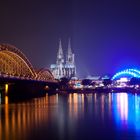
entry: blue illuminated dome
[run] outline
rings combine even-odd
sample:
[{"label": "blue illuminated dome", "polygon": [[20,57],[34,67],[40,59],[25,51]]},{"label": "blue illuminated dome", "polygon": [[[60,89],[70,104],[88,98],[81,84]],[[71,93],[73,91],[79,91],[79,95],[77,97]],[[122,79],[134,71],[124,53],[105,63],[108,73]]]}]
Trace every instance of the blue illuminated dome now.
[{"label": "blue illuminated dome", "polygon": [[140,70],[134,69],[126,69],[124,70],[119,72],[115,74],[112,78],[112,80],[121,79],[119,78],[125,77],[129,78],[129,79],[133,77],[140,78]]}]

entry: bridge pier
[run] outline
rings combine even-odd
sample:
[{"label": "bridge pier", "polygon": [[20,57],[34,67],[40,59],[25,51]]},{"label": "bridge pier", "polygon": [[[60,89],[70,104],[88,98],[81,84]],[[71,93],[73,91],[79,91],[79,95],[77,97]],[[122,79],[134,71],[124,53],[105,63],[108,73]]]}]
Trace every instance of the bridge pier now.
[{"label": "bridge pier", "polygon": [[[1,89],[0,87],[1,98],[4,99],[6,95],[7,97],[8,95],[9,100],[15,101],[14,100],[26,99],[38,97],[44,96],[49,92],[50,94],[55,93],[57,86],[58,88],[58,83],[48,82],[47,84],[47,82],[31,80],[12,79],[10,78],[0,78],[0,85]],[[47,87],[48,87],[48,89],[44,88]]]},{"label": "bridge pier", "polygon": [[10,87],[9,88],[9,92],[8,96],[11,98],[31,98],[45,96],[46,91],[45,90],[45,85],[41,83],[35,82],[20,81],[19,83],[19,81],[17,82]]},{"label": "bridge pier", "polygon": [[0,80],[1,89],[0,90],[1,95],[1,99],[4,99],[5,96],[8,96],[9,98],[9,100],[13,100],[24,99],[38,97],[45,96],[46,91],[45,90],[45,85],[46,87],[45,83],[35,81],[19,80],[7,81],[9,80]]}]

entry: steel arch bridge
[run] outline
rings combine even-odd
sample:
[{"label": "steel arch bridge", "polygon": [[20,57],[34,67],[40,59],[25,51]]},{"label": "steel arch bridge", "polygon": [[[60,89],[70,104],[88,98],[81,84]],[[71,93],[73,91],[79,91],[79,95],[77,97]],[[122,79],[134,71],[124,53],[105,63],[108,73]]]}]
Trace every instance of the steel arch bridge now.
[{"label": "steel arch bridge", "polygon": [[133,77],[140,78],[140,70],[134,69],[126,69],[124,70],[119,72],[115,74],[112,78],[112,80],[115,80],[119,78],[124,77],[132,78]]},{"label": "steel arch bridge", "polygon": [[53,75],[52,74],[49,69],[45,68],[40,69],[37,73],[37,80],[50,81],[54,81],[55,80]]},{"label": "steel arch bridge", "polygon": [[40,70],[37,74],[29,60],[27,58],[20,50],[13,46],[8,44],[0,44],[0,76],[3,77],[7,77],[11,78],[12,77],[24,79],[39,80],[43,81],[50,80],[54,80],[54,78],[50,71],[46,70],[48,69]]}]

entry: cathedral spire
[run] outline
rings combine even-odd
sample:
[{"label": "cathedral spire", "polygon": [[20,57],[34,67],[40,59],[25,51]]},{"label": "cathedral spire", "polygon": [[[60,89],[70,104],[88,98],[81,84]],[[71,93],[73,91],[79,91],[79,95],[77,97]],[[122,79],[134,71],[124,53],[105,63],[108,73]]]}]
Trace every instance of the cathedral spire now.
[{"label": "cathedral spire", "polygon": [[69,37],[68,44],[68,55],[70,56],[72,54],[71,45],[71,41]]},{"label": "cathedral spire", "polygon": [[66,61],[67,64],[74,64],[74,54],[72,52],[71,45],[71,41],[69,37],[68,44],[68,49]]},{"label": "cathedral spire", "polygon": [[59,43],[59,47],[57,57],[60,58],[58,57],[63,57],[63,53],[61,40],[60,38]]},{"label": "cathedral spire", "polygon": [[59,47],[57,55],[57,64],[64,63],[64,57],[62,47],[61,38],[59,41]]}]

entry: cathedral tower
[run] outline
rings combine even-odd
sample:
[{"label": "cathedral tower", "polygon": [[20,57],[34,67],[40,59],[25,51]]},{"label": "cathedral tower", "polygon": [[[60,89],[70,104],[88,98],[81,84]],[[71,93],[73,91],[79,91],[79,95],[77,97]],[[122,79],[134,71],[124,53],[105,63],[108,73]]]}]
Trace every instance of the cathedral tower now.
[{"label": "cathedral tower", "polygon": [[68,41],[68,50],[66,58],[66,63],[69,64],[74,64],[74,54],[72,52],[70,38]]},{"label": "cathedral tower", "polygon": [[64,62],[64,56],[62,48],[61,38],[59,41],[59,49],[58,50],[56,63],[57,65],[65,63]]},{"label": "cathedral tower", "polygon": [[71,45],[71,41],[69,38],[68,43],[68,49],[66,59],[65,69],[66,73],[66,75],[65,73],[66,77],[70,78],[68,77],[72,78],[70,77],[75,77],[76,75],[76,68],[74,58],[74,53],[72,52]]}]

